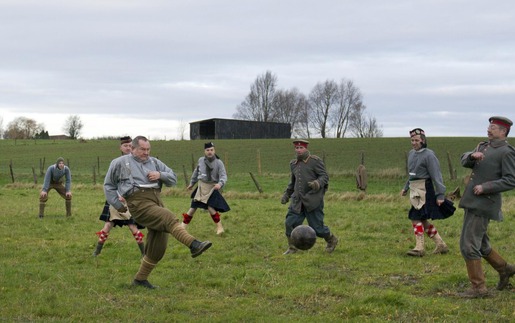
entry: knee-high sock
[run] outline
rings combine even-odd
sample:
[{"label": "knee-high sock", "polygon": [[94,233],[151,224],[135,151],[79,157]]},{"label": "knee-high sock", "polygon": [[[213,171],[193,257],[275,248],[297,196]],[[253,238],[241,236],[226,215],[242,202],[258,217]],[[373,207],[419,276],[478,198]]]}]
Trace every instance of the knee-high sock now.
[{"label": "knee-high sock", "polygon": [[184,228],[176,223],[172,226],[170,234],[176,239],[183,244],[189,247],[191,244],[195,239],[192,235],[187,232]]},{"label": "knee-high sock", "polygon": [[141,264],[139,269],[134,279],[141,281],[143,280],[147,280],[148,277],[156,265],[151,259],[146,256],[144,256],[141,261]]}]

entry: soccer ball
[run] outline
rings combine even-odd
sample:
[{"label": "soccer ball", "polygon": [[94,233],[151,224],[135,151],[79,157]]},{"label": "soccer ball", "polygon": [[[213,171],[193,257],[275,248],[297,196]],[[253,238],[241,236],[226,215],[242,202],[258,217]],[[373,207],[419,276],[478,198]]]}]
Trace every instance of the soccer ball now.
[{"label": "soccer ball", "polygon": [[295,227],[291,234],[291,240],[293,245],[298,249],[303,250],[307,250],[313,247],[316,241],[316,234],[313,228],[307,225],[300,225]]}]

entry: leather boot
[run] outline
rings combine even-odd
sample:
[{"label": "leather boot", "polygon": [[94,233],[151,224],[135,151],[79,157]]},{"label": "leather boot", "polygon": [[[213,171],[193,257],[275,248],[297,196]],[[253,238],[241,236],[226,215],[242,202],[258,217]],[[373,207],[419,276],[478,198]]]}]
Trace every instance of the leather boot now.
[{"label": "leather boot", "polygon": [[445,254],[449,252],[448,246],[445,243],[439,234],[440,233],[436,233],[431,239],[435,242],[436,246],[433,252],[431,253],[436,254]]},{"label": "leather boot", "polygon": [[66,215],[67,217],[71,216],[71,200],[65,200],[66,211]]},{"label": "leather boot", "polygon": [[471,288],[464,292],[457,294],[461,297],[466,298],[480,298],[489,296],[489,292],[485,285],[485,278],[484,273],[482,269],[481,258],[476,260],[466,260],[466,265],[469,279],[471,283]]},{"label": "leather boot", "polygon": [[282,254],[285,255],[292,254],[297,252],[298,250],[293,244],[291,237],[288,237],[288,249]]},{"label": "leather boot", "polygon": [[337,237],[332,234],[327,238],[325,238],[325,239],[327,243],[326,248],[325,247],[326,252],[331,253],[333,252],[337,245],[339,240],[338,239]]},{"label": "leather boot", "polygon": [[100,254],[102,249],[104,245],[105,244],[102,244],[98,242],[95,250],[93,253],[93,257],[94,255],[95,257]]},{"label": "leather boot", "polygon": [[201,242],[197,240],[194,240],[190,246],[191,257],[194,258],[201,255],[201,254],[212,246],[212,242],[208,241]]},{"label": "leather boot", "polygon": [[407,254],[407,255],[417,257],[422,257],[425,255],[424,242],[424,236],[422,235],[416,235],[416,245],[414,249],[408,251]]},{"label": "leather boot", "polygon": [[487,262],[499,273],[499,281],[496,288],[499,290],[505,289],[509,283],[509,278],[515,275],[515,265],[508,264],[493,248],[491,252],[488,256],[484,257]]}]

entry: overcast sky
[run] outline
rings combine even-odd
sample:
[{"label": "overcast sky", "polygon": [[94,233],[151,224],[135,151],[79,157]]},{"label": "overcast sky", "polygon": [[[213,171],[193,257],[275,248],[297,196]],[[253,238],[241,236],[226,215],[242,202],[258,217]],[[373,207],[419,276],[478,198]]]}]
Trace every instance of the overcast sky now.
[{"label": "overcast sky", "polygon": [[[144,134],[152,139],[181,139],[180,129],[191,122],[212,118],[231,118],[250,90],[251,83],[268,70],[277,76],[278,88],[287,90],[295,87],[307,95],[319,81],[350,79],[362,92],[367,113],[376,118],[386,137],[405,137],[411,128],[424,127],[428,136],[485,136],[489,115],[505,115],[515,121],[515,6],[513,1],[455,0],[412,1],[354,0],[263,0],[255,1],[211,0],[81,0],[0,0],[0,116],[3,120],[3,128],[16,117],[25,116],[44,124],[50,135],[62,134],[65,120],[69,115],[79,115],[83,123],[82,138]],[[188,126],[184,137],[190,138]]]}]

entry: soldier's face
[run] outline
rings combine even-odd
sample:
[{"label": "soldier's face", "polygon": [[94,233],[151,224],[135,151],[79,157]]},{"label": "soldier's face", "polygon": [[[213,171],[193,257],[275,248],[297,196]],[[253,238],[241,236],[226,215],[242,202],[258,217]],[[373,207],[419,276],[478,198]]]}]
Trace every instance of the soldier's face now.
[{"label": "soldier's face", "polygon": [[64,167],[64,161],[60,161],[57,166],[58,166],[58,167],[61,171]]},{"label": "soldier's face", "polygon": [[214,156],[215,154],[215,148],[213,147],[209,148],[207,148],[204,150],[205,154],[206,157],[210,158]]},{"label": "soldier's face", "polygon": [[132,154],[139,159],[143,161],[147,160],[149,158],[150,150],[150,142],[141,140],[139,142],[139,146],[134,148],[132,148]]},{"label": "soldier's face", "polygon": [[495,139],[504,139],[506,135],[506,128],[503,127],[496,124],[490,124],[488,128],[487,129],[487,133],[488,137],[490,140]]},{"label": "soldier's face", "polygon": [[412,137],[411,138],[411,144],[413,149],[416,150],[420,150],[422,148],[422,144],[423,142],[420,135],[416,135]]},{"label": "soldier's face", "polygon": [[307,149],[306,147],[298,145],[299,146],[295,146],[295,151],[297,156],[299,156],[305,153]]},{"label": "soldier's face", "polygon": [[120,149],[123,155],[126,155],[130,153],[132,149],[131,143],[123,143],[122,145],[121,143]]}]

